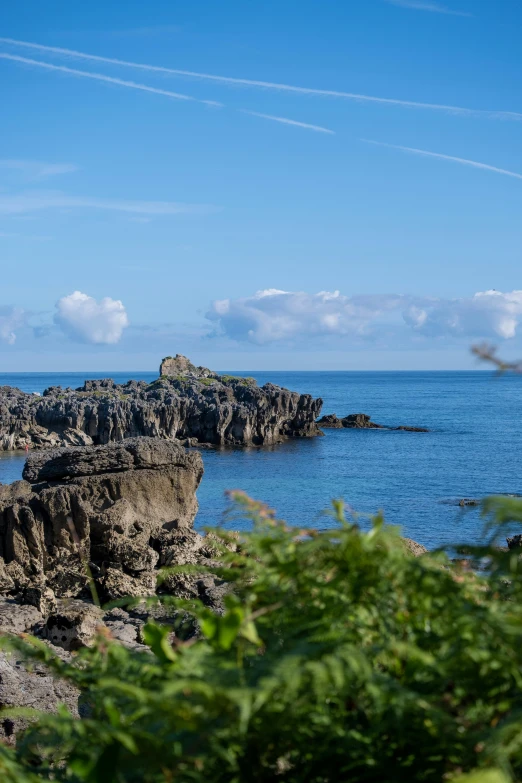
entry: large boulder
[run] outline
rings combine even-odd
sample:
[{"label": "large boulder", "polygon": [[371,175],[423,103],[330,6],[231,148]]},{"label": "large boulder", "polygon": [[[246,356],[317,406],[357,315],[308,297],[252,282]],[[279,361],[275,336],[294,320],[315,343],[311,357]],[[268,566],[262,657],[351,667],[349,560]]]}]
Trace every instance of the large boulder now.
[{"label": "large boulder", "polygon": [[[117,640],[137,652],[150,652],[143,642],[143,625],[152,618],[171,627],[171,637],[187,639],[199,631],[195,622],[186,612],[140,600],[160,591],[181,597],[200,598],[213,610],[222,613],[229,586],[207,571],[215,562],[215,539],[199,535],[192,527],[197,508],[196,491],[204,470],[199,452],[187,452],[178,442],[149,438],[138,438],[108,445],[79,447],[30,454],[23,470],[24,480],[0,488],[0,635],[30,633],[38,637],[62,657],[69,657],[82,647],[92,645],[97,634]],[[63,702],[78,716],[78,690],[69,684],[58,680],[43,664],[25,664],[23,656],[0,652],[0,705],[54,711]],[[13,744],[29,723],[27,718],[0,716],[0,742]],[[130,596],[137,598],[134,607],[103,609],[97,603]],[[190,573],[171,573],[159,585],[157,578],[160,567],[190,564]]]},{"label": "large boulder", "polygon": [[207,377],[214,374],[207,368],[201,367],[197,367],[186,357],[180,354],[176,354],[175,357],[169,356],[164,358],[160,365],[160,377],[167,376],[175,377],[182,376]]},{"label": "large boulder", "polygon": [[178,442],[141,438],[104,446],[79,447],[29,455],[23,473],[25,480],[0,488],[0,589],[25,595],[25,600],[40,608],[40,602],[47,601],[52,608],[52,591],[60,598],[87,595],[89,591],[89,577],[86,564],[102,589],[112,570],[131,580],[138,580],[141,590],[154,588],[156,567],[160,556],[154,544],[166,532],[191,526],[197,510],[196,490],[204,472],[199,452],[188,453]]}]

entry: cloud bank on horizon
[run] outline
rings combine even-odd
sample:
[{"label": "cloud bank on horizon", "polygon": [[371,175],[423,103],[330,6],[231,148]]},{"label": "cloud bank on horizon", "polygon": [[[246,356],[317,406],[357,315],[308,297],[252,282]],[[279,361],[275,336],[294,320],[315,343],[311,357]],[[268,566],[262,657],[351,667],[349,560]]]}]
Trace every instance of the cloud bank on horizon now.
[{"label": "cloud bank on horizon", "polygon": [[[291,292],[272,288],[258,291],[253,296],[213,301],[205,318],[213,324],[210,334],[201,331],[199,340],[202,344],[209,338],[224,338],[237,344],[246,343],[260,347],[280,344],[319,349],[324,347],[324,338],[334,338],[347,347],[362,341],[367,345],[401,337],[401,347],[418,347],[418,339],[436,342],[442,340],[510,340],[517,336],[522,317],[522,290],[503,292],[492,290],[477,293],[467,298],[447,299],[399,294],[361,295],[346,296],[337,291],[312,294],[297,291]],[[19,329],[27,328],[37,337],[46,336],[52,329],[74,342],[95,345],[118,345],[131,323],[123,301],[107,297],[98,300],[78,290],[58,299],[52,321],[38,326],[30,326],[31,314],[22,309],[8,306],[0,307],[0,342],[14,347]],[[151,333],[150,328],[143,326],[136,329]]]},{"label": "cloud bank on horizon", "polygon": [[323,337],[360,338],[370,340],[398,326],[406,326],[411,333],[427,337],[497,338],[508,339],[515,337],[522,317],[522,289],[504,293],[493,290],[475,293],[472,297],[448,300],[398,294],[345,296],[338,291],[313,294],[267,289],[245,298],[215,300],[206,316],[214,324],[214,335],[222,335],[237,341],[262,345],[280,342],[294,343]]}]

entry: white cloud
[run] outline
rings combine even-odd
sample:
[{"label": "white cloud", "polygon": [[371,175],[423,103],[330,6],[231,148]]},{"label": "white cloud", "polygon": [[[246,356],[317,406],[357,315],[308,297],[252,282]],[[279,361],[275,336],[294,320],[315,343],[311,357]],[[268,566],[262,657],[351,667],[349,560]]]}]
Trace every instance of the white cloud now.
[{"label": "white cloud", "polygon": [[305,129],[313,130],[314,131],[328,134],[335,135],[335,131],[324,127],[306,123],[279,116],[270,115],[249,110],[239,110],[243,113],[253,116],[292,126],[296,126]]},{"label": "white cloud", "polygon": [[[495,111],[454,106],[406,100],[395,98],[381,97],[342,91],[304,87],[281,83],[232,77],[170,68],[128,61],[95,55],[59,47],[53,47],[41,44],[2,37],[0,43],[32,49],[54,55],[133,68],[145,71],[206,80],[216,83],[257,88],[307,95],[315,95],[388,105],[435,110],[465,115],[517,120],[522,120],[522,113],[509,111]],[[5,58],[14,59],[14,56],[4,55]],[[139,88],[151,89],[140,85]],[[24,58],[19,58],[22,63]]]},{"label": "white cloud", "polygon": [[86,78],[137,90],[156,94],[179,100],[193,101],[213,106],[222,106],[220,102],[205,100],[200,100],[191,96],[153,87],[146,85],[109,76],[92,72],[82,71],[65,66],[60,66],[15,55],[4,53],[0,53],[0,59],[7,60],[48,70],[66,73],[73,76]]},{"label": "white cloud", "polygon": [[377,146],[394,149],[420,156],[436,158],[475,168],[489,171],[518,179],[522,179],[522,174],[483,163],[450,155],[414,148],[398,145],[391,144],[365,139],[361,139],[363,142]]},{"label": "white cloud", "polygon": [[215,211],[217,208],[207,205],[197,205],[174,202],[134,201],[83,196],[74,196],[58,191],[52,191],[36,190],[13,195],[0,195],[0,214],[20,214],[48,209],[73,208],[96,209],[148,215],[171,215],[183,213],[202,214]]},{"label": "white cloud", "polygon": [[124,329],[129,326],[129,320],[124,306],[121,301],[106,297],[99,301],[79,291],[75,291],[71,294],[60,299],[56,304],[57,310],[54,320],[71,339],[92,344],[115,344],[121,339]]},{"label": "white cloud", "polygon": [[45,177],[71,173],[77,171],[78,167],[73,164],[49,163],[34,161],[14,159],[0,159],[0,168],[15,170],[20,172],[33,179],[37,179]]},{"label": "white cloud", "polygon": [[466,299],[440,300],[424,308],[420,307],[413,313],[409,309],[404,315],[406,322],[416,330],[428,335],[439,336],[449,335],[467,337],[476,337],[509,339],[516,336],[518,326],[522,318],[522,289],[505,293],[493,290],[476,293],[473,297]]},{"label": "white cloud", "polygon": [[25,322],[25,314],[23,310],[19,308],[15,308],[8,306],[0,306],[0,341],[12,345],[16,342],[16,329],[23,325]]},{"label": "white cloud", "polygon": [[338,291],[313,294],[266,289],[246,298],[218,300],[213,303],[206,317],[214,323],[214,334],[258,344],[281,342],[308,342],[313,339],[330,337],[373,338],[388,334],[419,335],[435,338],[497,338],[508,339],[515,336],[522,317],[522,291],[503,292],[491,291],[480,292],[471,297],[451,300],[401,295],[345,296]]},{"label": "white cloud", "polygon": [[397,301],[401,301],[403,297],[391,296],[346,297],[338,292],[321,292],[311,295],[304,292],[288,292],[275,289],[259,290],[253,297],[231,300],[216,300],[206,317],[215,322],[220,332],[236,340],[247,340],[259,344],[312,337],[334,335],[364,335],[369,325],[383,315],[395,309]]},{"label": "white cloud", "polygon": [[470,17],[474,16],[470,13],[452,9],[438,3],[425,0],[386,0],[386,2],[396,6],[415,10],[419,10],[441,14],[465,17]]}]

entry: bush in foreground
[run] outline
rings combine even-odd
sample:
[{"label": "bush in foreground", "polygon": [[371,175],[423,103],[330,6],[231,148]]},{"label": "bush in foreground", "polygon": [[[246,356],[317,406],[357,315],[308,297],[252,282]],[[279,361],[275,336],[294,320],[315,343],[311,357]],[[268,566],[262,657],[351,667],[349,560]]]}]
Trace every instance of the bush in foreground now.
[{"label": "bush in foreground", "polygon": [[[235,584],[223,616],[215,616],[201,604],[166,598],[176,609],[192,614],[198,621],[202,638],[171,644],[168,628],[150,624],[145,629],[152,654],[129,651],[100,632],[96,647],[79,652],[73,665],[63,663],[43,644],[29,638],[10,642],[28,656],[47,661],[57,674],[79,685],[90,714],[85,720],[74,720],[65,710],[56,715],[39,715],[15,749],[0,748],[1,780],[22,783],[45,780],[102,783],[183,783],[191,781],[214,783],[300,783],[438,781],[461,779],[482,783],[522,780],[522,624],[520,562],[517,555],[483,547],[466,555],[481,559],[483,571],[453,563],[441,552],[414,558],[407,551],[398,534],[376,517],[368,533],[344,518],[342,503],[334,504],[338,524],[329,531],[299,530],[278,522],[267,508],[236,492],[235,501],[254,523],[252,532],[241,535],[240,547],[226,547],[232,537],[221,531],[220,575]],[[522,502],[493,497],[484,510],[497,520],[489,545],[498,529],[522,519]]]}]

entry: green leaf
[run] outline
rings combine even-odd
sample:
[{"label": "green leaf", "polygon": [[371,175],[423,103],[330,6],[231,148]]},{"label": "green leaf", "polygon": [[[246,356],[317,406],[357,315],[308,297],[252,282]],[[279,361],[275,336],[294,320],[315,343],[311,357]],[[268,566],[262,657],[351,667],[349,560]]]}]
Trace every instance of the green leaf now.
[{"label": "green leaf", "polygon": [[143,626],[143,637],[145,642],[151,649],[158,659],[164,662],[172,662],[176,660],[177,656],[168,639],[172,629],[168,626],[164,626],[149,622]]},{"label": "green leaf", "polygon": [[478,770],[462,776],[453,779],[451,783],[511,783],[511,778],[507,776],[504,772],[498,769],[486,769],[482,770]]}]

